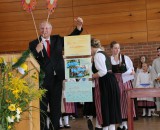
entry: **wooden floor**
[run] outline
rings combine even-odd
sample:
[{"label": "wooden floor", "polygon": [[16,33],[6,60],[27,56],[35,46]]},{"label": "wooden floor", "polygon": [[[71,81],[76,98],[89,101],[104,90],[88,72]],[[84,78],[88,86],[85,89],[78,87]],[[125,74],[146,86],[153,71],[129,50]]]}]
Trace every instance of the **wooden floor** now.
[{"label": "wooden floor", "polygon": [[[134,130],[160,130],[160,117],[156,117],[146,118],[148,117],[144,118],[140,117],[138,120],[134,121]],[[74,119],[76,120],[70,120],[70,122],[71,128],[68,130],[88,130],[87,126],[87,122],[85,118],[81,117],[79,118]],[[95,122],[95,119],[92,121]]]}]

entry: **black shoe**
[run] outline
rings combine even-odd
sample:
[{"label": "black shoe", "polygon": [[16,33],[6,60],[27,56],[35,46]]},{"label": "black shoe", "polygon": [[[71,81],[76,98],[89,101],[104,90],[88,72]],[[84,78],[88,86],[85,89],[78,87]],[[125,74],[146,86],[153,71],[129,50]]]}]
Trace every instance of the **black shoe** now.
[{"label": "black shoe", "polygon": [[123,126],[123,130],[129,130],[124,126]]},{"label": "black shoe", "polygon": [[124,125],[123,128],[117,127],[117,130],[127,130]]},{"label": "black shoe", "polygon": [[93,125],[91,120],[89,118],[87,121],[88,128],[89,130],[93,130]]},{"label": "black shoe", "polygon": [[117,127],[117,130],[123,130],[123,128]]},{"label": "black shoe", "polygon": [[63,126],[67,129],[71,128],[72,127],[68,124]]},{"label": "black shoe", "polygon": [[60,124],[59,129],[63,129],[65,127],[61,125]]},{"label": "black shoe", "polygon": [[103,128],[99,128],[95,127],[95,130],[103,130]]}]

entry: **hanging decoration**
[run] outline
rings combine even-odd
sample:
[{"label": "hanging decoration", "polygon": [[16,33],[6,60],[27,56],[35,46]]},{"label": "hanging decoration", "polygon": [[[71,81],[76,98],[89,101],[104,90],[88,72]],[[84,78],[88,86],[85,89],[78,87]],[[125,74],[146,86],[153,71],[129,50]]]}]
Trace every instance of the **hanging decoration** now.
[{"label": "hanging decoration", "polygon": [[31,13],[33,21],[35,28],[38,40],[39,40],[39,37],[37,29],[35,22],[34,16],[32,10],[35,9],[36,1],[37,0],[21,0],[22,5],[24,10],[25,10],[30,13]]},{"label": "hanging decoration", "polygon": [[[37,3],[36,0],[21,0],[21,3],[24,10],[30,13],[31,13],[32,18],[36,32],[37,36],[37,38],[40,44],[40,42],[39,37],[36,25],[35,20],[33,13],[33,9],[34,10]],[[59,0],[46,0],[47,2],[48,13],[47,22],[48,22],[50,14],[52,14],[54,11],[57,5],[57,1]],[[44,57],[42,50],[41,52],[43,57]]]},{"label": "hanging decoration", "polygon": [[57,5],[57,1],[59,0],[47,0],[47,5],[48,13],[47,22],[49,19],[50,13],[51,15],[54,11]]},{"label": "hanging decoration", "polygon": [[47,6],[49,13],[55,12],[54,11],[55,7],[56,9],[57,4],[57,0],[47,0]]},{"label": "hanging decoration", "polygon": [[23,9],[27,11],[28,12],[30,12],[35,9],[35,6],[37,2],[35,1],[37,0],[21,0],[21,3],[23,7]]},{"label": "hanging decoration", "polygon": [[[35,8],[36,2],[37,4],[36,0],[21,0],[22,5],[24,10],[25,10],[30,13],[31,13],[32,18],[36,32],[37,38],[40,44],[40,42],[39,37],[36,25],[35,20],[33,13],[32,9],[33,11]],[[44,57],[42,50],[41,52],[43,57]]]},{"label": "hanging decoration", "polygon": [[21,0],[22,5],[24,10],[28,11],[27,12],[31,13],[33,21],[35,28],[38,40],[39,40],[39,37],[37,29],[35,22],[34,16],[32,10],[35,9],[35,6],[37,2],[35,1],[37,0]]}]

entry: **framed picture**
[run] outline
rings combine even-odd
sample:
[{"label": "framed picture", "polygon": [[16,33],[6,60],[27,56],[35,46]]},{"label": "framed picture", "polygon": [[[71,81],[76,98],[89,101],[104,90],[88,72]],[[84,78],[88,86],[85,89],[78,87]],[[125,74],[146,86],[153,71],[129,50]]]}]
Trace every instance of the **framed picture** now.
[{"label": "framed picture", "polygon": [[92,81],[84,80],[86,81],[79,80],[81,81],[73,82],[65,82],[65,95],[64,93],[66,100],[66,102],[92,102],[93,98],[92,100]]},{"label": "framed picture", "polygon": [[87,58],[79,58],[65,59],[65,79],[76,78],[91,78],[92,74],[91,67],[91,57]]},{"label": "framed picture", "polygon": [[91,55],[91,44],[90,46],[91,40],[91,36],[89,35],[80,35],[76,36],[65,36],[64,39],[64,55],[65,57],[72,56],[80,56],[87,55]]}]

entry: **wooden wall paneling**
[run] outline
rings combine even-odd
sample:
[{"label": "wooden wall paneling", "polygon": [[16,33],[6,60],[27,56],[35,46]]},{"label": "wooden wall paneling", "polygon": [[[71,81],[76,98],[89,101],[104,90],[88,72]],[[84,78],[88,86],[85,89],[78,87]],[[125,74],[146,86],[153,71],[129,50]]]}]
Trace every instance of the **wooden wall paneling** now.
[{"label": "wooden wall paneling", "polygon": [[[32,22],[32,18],[31,14],[24,11],[19,12],[5,13],[0,13],[0,22],[7,22],[18,21],[22,21],[31,20]],[[61,8],[59,11],[58,9],[54,12],[56,13],[51,14],[50,17],[51,18],[60,18],[71,17],[73,16],[72,9],[70,8]],[[35,10],[33,13],[35,19],[46,20],[47,20],[48,13],[47,10]]]},{"label": "wooden wall paneling", "polygon": [[57,34],[61,36],[66,36],[70,34],[73,30],[73,26],[68,26],[70,27],[60,28],[54,28],[52,32],[52,33],[56,35]]},{"label": "wooden wall paneling", "polygon": [[[22,12],[18,12],[6,13],[0,13],[0,19],[1,17],[0,22],[4,23],[2,22],[13,22],[17,21],[15,22],[22,21],[32,20],[32,18],[31,14],[24,11],[20,11]],[[48,19],[46,18],[47,16],[47,11],[42,11],[36,10],[33,12],[35,19]]]},{"label": "wooden wall paneling", "polygon": [[[12,2],[8,3],[10,2],[5,2],[0,4],[0,13],[1,13],[4,12],[2,13],[7,12],[15,12],[24,11],[22,5],[21,6],[21,1],[20,0],[15,2]],[[38,9],[42,10],[40,9],[47,10],[46,2],[42,0],[41,1],[37,1],[37,3],[35,7],[36,10],[40,10]]]},{"label": "wooden wall paneling", "polygon": [[130,5],[129,6],[130,10],[142,10],[146,9],[146,0],[130,0]]},{"label": "wooden wall paneling", "polygon": [[[20,31],[34,30],[34,25],[33,21],[18,21],[20,22],[17,21],[15,22],[10,22],[0,23],[0,25],[1,31],[5,32]],[[38,30],[39,28],[39,26],[37,25]]]},{"label": "wooden wall paneling", "polygon": [[72,0],[58,0],[57,3],[57,8],[62,7],[72,7]]},{"label": "wooden wall paneling", "polygon": [[102,45],[106,45],[108,41],[108,36],[106,35],[91,35],[92,37],[97,39],[100,40],[101,44]]},{"label": "wooden wall paneling", "polygon": [[160,31],[148,31],[148,40],[149,42],[152,41],[150,42],[155,41],[160,41]]},{"label": "wooden wall paneling", "polygon": [[156,30],[160,30],[160,19],[156,19],[154,20],[147,20],[148,30],[149,31]]},{"label": "wooden wall paneling", "polygon": [[147,9],[151,9],[160,8],[160,0],[146,0]]},{"label": "wooden wall paneling", "polygon": [[130,37],[128,39],[131,41],[129,42],[125,41],[124,43],[141,43],[139,42],[143,43],[141,42],[147,42],[147,32],[145,31],[143,32],[131,32]]},{"label": "wooden wall paneling", "polygon": [[51,19],[50,18],[49,23],[50,21],[53,26],[53,28],[56,27],[54,28],[65,27],[70,27],[74,25],[74,18],[72,17],[62,17],[64,18],[59,18]]},{"label": "wooden wall paneling", "polygon": [[[160,41],[160,0],[87,0],[59,0],[57,7],[54,13],[50,15],[49,21],[53,24],[53,34],[59,34],[62,36],[67,35],[73,30],[74,24],[74,17],[81,16],[84,20],[84,30],[82,34],[90,34],[98,39],[100,39],[102,44],[105,45],[110,43],[110,41],[118,39],[120,41],[124,43],[144,42],[151,41]],[[31,15],[22,9],[21,5],[20,0],[0,0],[0,24],[1,32],[0,39],[1,43],[0,47],[0,51],[10,51],[25,50],[28,45],[28,42],[36,38],[36,33],[34,28],[32,19]],[[46,0],[37,0],[36,8],[33,12],[38,29],[40,22],[47,19],[48,11],[46,8]]]},{"label": "wooden wall paneling", "polygon": [[93,37],[100,40],[102,45],[106,45],[110,44],[111,41],[115,40],[122,43],[130,43],[143,42],[147,42],[147,32],[143,31],[145,32],[137,32],[133,33],[135,32],[127,33],[114,34],[108,35],[90,35]]},{"label": "wooden wall paneling", "polygon": [[[26,50],[28,47],[29,42],[37,38],[35,30],[31,30],[29,31],[23,31],[5,32],[3,33],[0,39],[1,44],[0,47],[0,52],[11,51],[19,51]],[[66,28],[56,28],[53,30],[53,34],[61,34],[59,35],[64,36],[70,34],[73,30],[73,28],[72,27],[68,27]]]},{"label": "wooden wall paneling", "polygon": [[114,34],[108,35],[108,43],[109,43],[114,40],[121,43],[132,43],[143,42],[147,42],[147,32],[145,31],[143,32],[136,32],[126,33]]},{"label": "wooden wall paneling", "polygon": [[4,41],[6,42],[2,42],[0,45],[0,50],[1,54],[3,52],[8,52],[19,51],[23,51],[27,49],[28,47],[29,41],[10,41],[12,42]]},{"label": "wooden wall paneling", "polygon": [[13,2],[17,2],[21,0],[0,0],[0,3],[5,3],[3,2],[7,3],[6,2],[10,3]]},{"label": "wooden wall paneling", "polygon": [[144,21],[136,21],[130,22],[131,32],[145,31],[147,31],[147,27],[146,20]]},{"label": "wooden wall paneling", "polygon": [[22,8],[20,4],[21,4],[20,0],[19,2],[12,2],[12,6],[11,7],[11,3],[7,2],[8,3],[1,3],[0,6],[0,13],[11,12],[17,12],[22,10]]},{"label": "wooden wall paneling", "polygon": [[[28,20],[30,21],[22,21],[10,22],[0,23],[1,32],[2,31],[18,31],[27,30],[31,30],[35,29],[34,24],[32,20]],[[49,21],[53,26],[54,28],[63,27],[69,27],[73,26],[73,18],[71,17],[65,17],[65,18],[49,19]],[[35,20],[38,31],[39,31],[39,26],[40,22],[44,21],[42,20]]]},{"label": "wooden wall paneling", "polygon": [[[64,8],[56,8],[55,12],[52,14],[51,13],[51,17],[57,18],[66,17],[72,17],[73,15],[72,8],[68,7]],[[47,16],[46,17],[47,19]]]},{"label": "wooden wall paneling", "polygon": [[[0,42],[15,41],[22,41],[27,40],[29,41],[34,39],[37,38],[36,31],[34,29],[32,30],[19,31],[5,32],[1,33],[1,35]],[[69,34],[73,31],[72,27],[66,27],[64,28],[54,28],[53,33],[54,34],[59,34],[63,36]]]},{"label": "wooden wall paneling", "polygon": [[35,30],[27,30],[23,31],[19,31],[5,32],[1,33],[1,35],[0,42],[4,42],[17,41],[23,41],[28,40],[29,41],[36,38],[37,36]]},{"label": "wooden wall paneling", "polygon": [[[28,18],[28,19],[31,19],[31,18],[29,18],[29,16],[31,17],[31,15],[30,14],[27,14],[23,12],[12,12],[12,13],[0,13],[0,21],[1,23],[4,23],[4,22],[12,22],[12,21],[22,21],[23,18],[21,16]],[[24,15],[25,15],[25,16]],[[28,16],[28,17],[27,16]]]},{"label": "wooden wall paneling", "polygon": [[[71,6],[72,2],[72,0],[60,0],[57,2],[57,6],[60,7],[67,7]],[[0,3],[10,3],[13,2],[11,3],[16,2],[20,2],[20,0],[0,0]],[[37,0],[37,4],[42,3],[46,3],[45,0]],[[44,4],[45,6],[47,5],[45,4]]]},{"label": "wooden wall paneling", "polygon": [[[97,0],[99,1],[95,0],[89,1],[84,0],[78,1],[80,0],[73,0],[75,5],[79,6],[85,4],[85,5],[88,4],[94,3],[95,4],[104,3],[108,2],[106,3],[113,2],[128,1],[130,0],[113,0],[115,1],[111,0]],[[61,5],[65,6],[73,1],[71,0],[59,0],[58,3],[59,6],[63,6]],[[8,1],[4,0],[1,0],[0,3],[9,2],[18,2],[21,0],[6,0]],[[39,2],[40,0],[37,1]]]},{"label": "wooden wall paneling", "polygon": [[135,1],[119,2],[114,3],[102,4],[94,5],[80,6],[74,7],[74,12],[75,16],[83,16],[87,15],[100,14],[112,13],[121,12],[137,10],[142,10],[146,9],[144,0],[135,0]]},{"label": "wooden wall paneling", "polygon": [[160,8],[158,9],[148,9],[147,12],[147,19],[149,20],[156,19],[160,19]]},{"label": "wooden wall paneling", "polygon": [[93,34],[91,35],[106,34],[120,33],[124,33],[129,32],[127,33],[134,32],[143,31],[147,31],[146,25],[146,21],[137,21],[133,22],[129,22],[115,23],[105,24],[93,25],[85,26],[88,31],[88,33]]},{"label": "wooden wall paneling", "polygon": [[107,14],[91,15],[87,16],[83,16],[83,18],[85,22],[84,24],[87,25],[101,24],[108,23],[118,23],[122,22],[133,21],[146,20],[146,12],[145,10],[141,10],[139,11],[123,12],[115,13]]},{"label": "wooden wall paneling", "polygon": [[[7,0],[7,1],[5,0],[4,2],[0,2],[1,3],[0,6],[0,13],[5,12],[16,12],[23,11],[23,6],[22,8],[21,2],[20,0],[16,1],[7,2],[9,1]],[[66,7],[72,7],[72,0],[61,0],[57,2],[57,5],[56,10],[57,8]],[[47,10],[47,5],[45,0],[38,0],[36,6],[35,5],[35,10]]]},{"label": "wooden wall paneling", "polygon": [[112,3],[120,2],[127,1],[131,1],[129,0],[113,0],[115,1],[111,0],[73,0],[73,4],[74,6],[78,6],[91,5],[103,4]]}]

